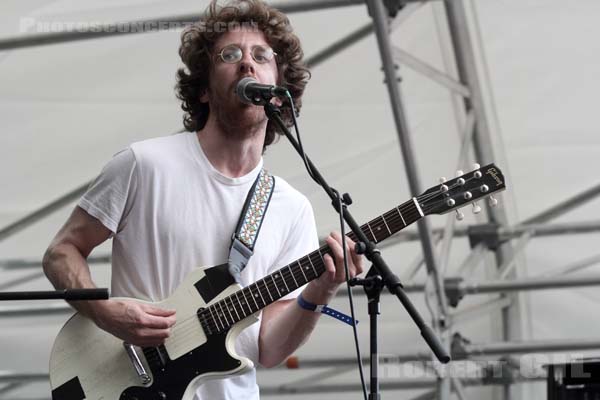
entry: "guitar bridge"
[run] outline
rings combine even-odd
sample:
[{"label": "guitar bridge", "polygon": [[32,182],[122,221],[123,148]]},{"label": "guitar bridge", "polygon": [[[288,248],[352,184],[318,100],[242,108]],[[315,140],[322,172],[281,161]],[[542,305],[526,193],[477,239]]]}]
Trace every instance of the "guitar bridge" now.
[{"label": "guitar bridge", "polygon": [[140,359],[136,351],[134,346],[128,343],[124,342],[123,345],[128,356],[134,368],[137,375],[140,379],[143,385],[146,385],[150,383],[152,379],[145,369],[145,368]]}]

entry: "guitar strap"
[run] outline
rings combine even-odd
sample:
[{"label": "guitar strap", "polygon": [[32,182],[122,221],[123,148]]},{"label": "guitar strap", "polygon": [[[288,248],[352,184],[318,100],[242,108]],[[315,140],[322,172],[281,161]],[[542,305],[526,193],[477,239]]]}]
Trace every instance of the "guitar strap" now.
[{"label": "guitar strap", "polygon": [[249,191],[237,225],[236,230],[232,237],[228,262],[230,275],[239,283],[240,281],[240,274],[247,264],[253,254],[256,241],[275,186],[275,178],[264,169],[261,170]]}]

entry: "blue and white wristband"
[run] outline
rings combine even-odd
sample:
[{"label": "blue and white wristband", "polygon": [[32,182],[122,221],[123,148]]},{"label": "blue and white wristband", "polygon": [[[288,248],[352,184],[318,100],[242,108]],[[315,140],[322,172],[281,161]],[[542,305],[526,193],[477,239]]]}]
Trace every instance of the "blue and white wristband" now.
[{"label": "blue and white wristband", "polygon": [[330,308],[326,305],[317,305],[309,302],[304,299],[301,294],[297,298],[297,303],[301,308],[306,310],[324,314],[330,316],[339,320],[347,324],[352,326],[358,324],[359,320],[354,320],[349,316],[334,309]]}]

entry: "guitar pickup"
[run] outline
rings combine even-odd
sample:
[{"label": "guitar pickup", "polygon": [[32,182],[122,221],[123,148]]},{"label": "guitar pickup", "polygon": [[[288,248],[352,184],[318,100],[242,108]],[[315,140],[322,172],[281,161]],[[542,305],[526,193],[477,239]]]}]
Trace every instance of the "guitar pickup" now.
[{"label": "guitar pickup", "polygon": [[138,355],[134,346],[128,343],[124,342],[123,341],[123,345],[128,356],[134,368],[137,375],[141,381],[144,386],[150,383],[152,379],[147,372]]}]

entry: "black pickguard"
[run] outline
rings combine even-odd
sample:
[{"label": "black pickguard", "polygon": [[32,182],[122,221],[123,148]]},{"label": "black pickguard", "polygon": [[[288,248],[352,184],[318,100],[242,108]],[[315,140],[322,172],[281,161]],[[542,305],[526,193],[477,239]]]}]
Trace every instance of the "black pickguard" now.
[{"label": "black pickguard", "polygon": [[153,384],[148,387],[130,387],[121,393],[120,400],[181,400],[188,385],[197,376],[210,372],[225,372],[233,370],[241,365],[240,361],[230,356],[225,347],[225,342],[228,331],[220,334],[207,336],[207,342],[176,360],[170,360],[165,352],[161,352],[164,361],[164,365],[159,357],[147,358],[153,375]]}]

